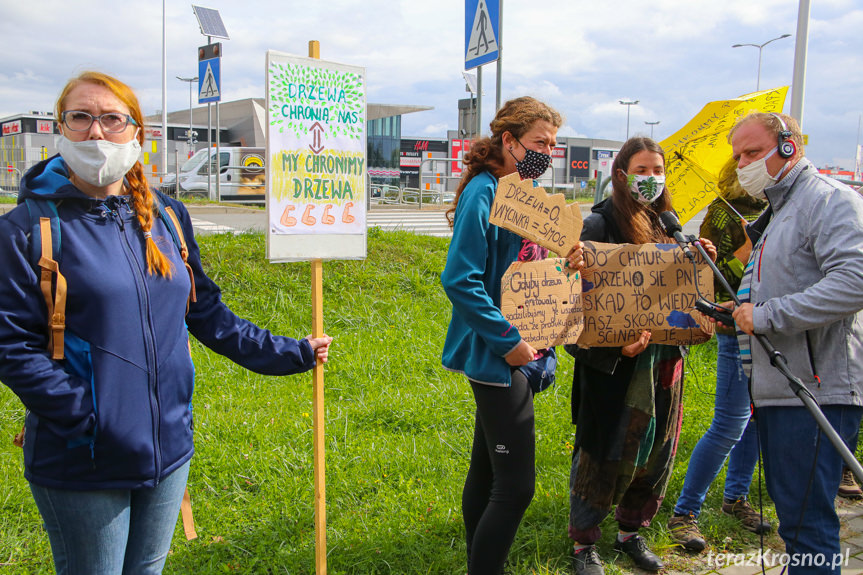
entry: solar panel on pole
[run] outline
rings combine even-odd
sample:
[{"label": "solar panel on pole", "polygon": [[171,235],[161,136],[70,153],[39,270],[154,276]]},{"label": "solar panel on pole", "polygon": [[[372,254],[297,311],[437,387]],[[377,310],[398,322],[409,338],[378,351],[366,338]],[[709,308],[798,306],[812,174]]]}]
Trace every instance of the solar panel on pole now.
[{"label": "solar panel on pole", "polygon": [[198,21],[202,34],[206,36],[226,39],[230,39],[218,11],[214,9],[193,5],[192,7]]}]

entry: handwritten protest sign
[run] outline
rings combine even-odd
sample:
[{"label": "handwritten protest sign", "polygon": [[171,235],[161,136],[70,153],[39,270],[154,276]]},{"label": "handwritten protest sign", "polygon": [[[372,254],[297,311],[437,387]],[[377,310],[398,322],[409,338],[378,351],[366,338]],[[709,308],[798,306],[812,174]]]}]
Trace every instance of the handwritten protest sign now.
[{"label": "handwritten protest sign", "polygon": [[584,325],[581,300],[581,274],[566,267],[567,260],[562,258],[528,262],[514,262],[502,278],[501,309],[505,317],[517,327],[523,340],[538,350],[568,343],[576,343]]},{"label": "handwritten protest sign", "polygon": [[566,256],[579,240],[582,227],[581,213],[577,204],[568,205],[562,194],[547,194],[543,187],[534,187],[533,180],[522,180],[517,172],[500,178],[491,211],[490,223],[505,228],[550,250],[561,256]]},{"label": "handwritten protest sign", "polygon": [[713,332],[713,324],[693,308],[698,297],[696,287],[705,298],[712,301],[713,285],[711,272],[699,254],[697,260],[697,273],[676,244],[608,244],[585,242],[585,267],[582,271],[582,302],[584,313],[584,329],[578,343],[587,346],[623,346],[635,342],[643,330],[651,330],[651,343],[689,345],[709,340]]},{"label": "handwritten protest sign", "polygon": [[267,158],[268,256],[271,260],[288,261],[311,259],[358,259],[366,256],[366,112],[364,68],[267,51]]}]

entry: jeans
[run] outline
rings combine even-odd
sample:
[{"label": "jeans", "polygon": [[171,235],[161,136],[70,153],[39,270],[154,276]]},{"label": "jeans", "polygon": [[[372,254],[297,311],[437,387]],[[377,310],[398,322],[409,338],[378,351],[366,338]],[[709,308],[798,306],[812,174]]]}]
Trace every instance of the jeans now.
[{"label": "jeans", "polygon": [[[839,573],[841,567],[832,563],[840,553],[839,522],[834,505],[842,471],[842,458],[822,432],[806,407],[786,407],[772,406],[758,408],[756,412],[768,492],[774,503],[779,521],[779,534],[784,541],[790,558],[789,575]],[[821,407],[826,418],[846,443],[852,438],[859,428],[863,407],[843,405],[827,405]]]},{"label": "jeans", "polygon": [[468,559],[468,572],[472,575],[500,575],[520,522],[534,495],[535,483],[535,442],[533,392],[523,373],[518,370],[513,370],[511,387],[498,387],[470,381],[477,407],[474,437],[470,465],[462,496],[462,509],[466,532],[466,544]]},{"label": "jeans", "polygon": [[698,442],[692,453],[683,487],[674,509],[675,513],[699,515],[708,490],[730,453],[724,491],[725,500],[735,500],[747,496],[753,472],[758,460],[758,441],[754,422],[750,417],[750,399],[747,379],[742,369],[736,335],[717,334],[718,345],[717,374],[714,417],[710,427]]},{"label": "jeans", "polygon": [[39,486],[31,483],[30,488],[48,533],[57,575],[157,575],[161,573],[169,550],[189,472],[190,462],[186,462],[153,488],[125,490],[75,491]]}]

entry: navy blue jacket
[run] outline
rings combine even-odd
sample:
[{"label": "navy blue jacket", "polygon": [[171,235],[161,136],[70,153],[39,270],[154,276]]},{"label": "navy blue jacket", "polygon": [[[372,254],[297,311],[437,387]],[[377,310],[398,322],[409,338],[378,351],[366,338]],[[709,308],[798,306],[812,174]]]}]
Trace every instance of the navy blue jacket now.
[{"label": "navy blue jacket", "polygon": [[24,454],[26,479],[39,485],[77,490],[151,487],[191,458],[193,452],[191,403],[195,371],[190,357],[188,333],[216,352],[255,372],[275,376],[310,370],[316,362],[309,341],[277,336],[233,314],[221,300],[219,287],[204,273],[189,214],[181,203],[158,194],[157,200],[174,207],[190,250],[188,261],[194,273],[197,299],[185,314],[190,283],[178,250],[163,221],[154,215],[153,239],[174,265],[171,279],[147,273],[144,237],[125,196],[99,200],[87,196],[70,183],[64,160],[56,156],[33,167],[22,180],[19,202],[31,197],[56,201],[61,229],[60,270],[68,282],[64,360],[52,360],[47,351],[47,311],[30,251],[31,216],[23,203],[0,219],[0,380],[18,396],[27,409]]}]

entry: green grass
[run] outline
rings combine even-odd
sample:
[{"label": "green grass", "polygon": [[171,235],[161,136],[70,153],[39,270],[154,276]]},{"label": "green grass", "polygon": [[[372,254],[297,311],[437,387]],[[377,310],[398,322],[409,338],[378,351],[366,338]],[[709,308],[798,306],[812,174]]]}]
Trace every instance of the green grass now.
[{"label": "green grass", "polygon": [[[325,331],[335,337],[326,371],[326,473],[328,572],[332,574],[453,574],[465,572],[460,496],[470,453],[474,408],[471,392],[464,378],[441,369],[440,354],[451,310],[439,283],[449,241],[401,232],[383,232],[375,228],[369,231],[369,259],[323,263]],[[277,378],[255,375],[195,344],[193,350],[197,371],[195,401],[196,450],[189,483],[199,539],[186,542],[179,523],[165,574],[271,573],[309,574],[315,572],[314,493],[311,374]],[[537,489],[509,556],[513,574],[568,574],[568,475],[574,434],[569,407],[572,360],[562,352],[555,386],[536,397]],[[265,261],[263,235],[209,236],[199,238],[208,273],[221,285],[225,301],[238,313],[279,333],[300,337],[310,332],[310,264],[270,264]],[[22,473],[22,456],[9,440],[21,427],[23,407],[8,389],[0,385],[0,570],[4,574],[53,573],[48,542]],[[646,535],[676,569],[693,565],[689,556],[670,551],[665,522],[682,484],[689,453],[712,418],[716,346],[710,343],[693,348],[687,367],[684,427],[675,471],[662,509]],[[719,513],[723,473],[710,492],[700,525],[715,548],[737,548],[758,543],[756,538]],[[616,523],[607,518],[599,552],[609,561]],[[630,570],[632,563],[620,557],[606,569],[609,575]]]}]

